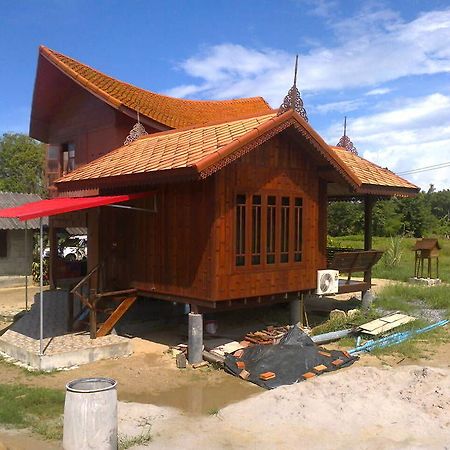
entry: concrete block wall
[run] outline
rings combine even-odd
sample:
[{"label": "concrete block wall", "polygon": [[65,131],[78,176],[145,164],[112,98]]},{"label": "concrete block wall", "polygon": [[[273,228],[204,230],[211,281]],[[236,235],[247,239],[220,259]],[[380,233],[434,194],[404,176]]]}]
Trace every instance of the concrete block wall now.
[{"label": "concrete block wall", "polygon": [[28,258],[25,257],[25,230],[7,230],[7,257],[0,257],[0,276],[5,275],[9,276],[31,274],[33,242],[33,230],[28,230]]}]

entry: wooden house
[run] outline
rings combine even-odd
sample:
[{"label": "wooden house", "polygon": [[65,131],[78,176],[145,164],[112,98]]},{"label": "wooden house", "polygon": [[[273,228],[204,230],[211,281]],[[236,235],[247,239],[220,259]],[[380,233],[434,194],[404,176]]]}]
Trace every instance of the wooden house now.
[{"label": "wooden house", "polygon": [[[117,207],[94,208],[53,216],[49,222],[54,234],[59,227],[84,226],[88,227],[88,275],[82,282],[94,282],[96,299],[106,292],[122,293],[125,299],[136,295],[190,304],[192,311],[201,312],[295,300],[301,293],[315,290],[318,270],[327,268],[327,202],[331,199],[361,199],[365,201],[366,221],[365,250],[371,252],[371,213],[374,201],[383,198],[415,195],[420,189],[390,171],[367,161],[345,147],[328,145],[310,125],[299,103],[298,91],[294,85],[282,109],[273,111],[261,97],[221,101],[195,101],[166,97],[119,81],[55,51],[40,47],[31,118],[30,135],[48,144],[47,166],[52,195],[56,197],[90,197],[148,193]],[[367,290],[370,286],[370,268],[363,282],[354,289]]]}]

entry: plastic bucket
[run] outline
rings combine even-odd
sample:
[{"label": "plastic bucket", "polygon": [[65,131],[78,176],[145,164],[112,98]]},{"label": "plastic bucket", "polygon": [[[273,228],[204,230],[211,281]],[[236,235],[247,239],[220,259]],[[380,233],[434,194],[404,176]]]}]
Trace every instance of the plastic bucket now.
[{"label": "plastic bucket", "polygon": [[109,378],[82,378],[69,382],[66,386],[64,413],[63,449],[68,450],[82,450],[86,449],[111,450],[117,450],[118,445],[117,428],[117,400],[116,381]]}]

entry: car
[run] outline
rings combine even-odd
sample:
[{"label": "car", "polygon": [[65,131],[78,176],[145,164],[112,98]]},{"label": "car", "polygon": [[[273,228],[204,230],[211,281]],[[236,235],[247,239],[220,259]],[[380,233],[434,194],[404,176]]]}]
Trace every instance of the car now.
[{"label": "car", "polygon": [[[58,256],[68,261],[79,261],[87,259],[87,235],[73,235],[75,236],[70,236],[62,242],[59,242],[58,249]],[[46,247],[43,252],[43,257],[47,258],[50,257],[50,248]]]}]

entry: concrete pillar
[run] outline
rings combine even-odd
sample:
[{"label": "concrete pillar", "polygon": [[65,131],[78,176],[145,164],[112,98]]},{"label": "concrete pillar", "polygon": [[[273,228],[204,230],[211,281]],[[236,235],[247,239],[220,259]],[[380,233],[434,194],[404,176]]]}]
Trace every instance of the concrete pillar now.
[{"label": "concrete pillar", "polygon": [[203,319],[202,314],[190,312],[188,316],[189,320],[188,341],[188,359],[190,364],[196,364],[202,362],[203,358],[202,356],[203,346]]},{"label": "concrete pillar", "polygon": [[290,324],[293,325],[300,323],[301,326],[303,326],[303,316],[304,308],[303,299],[304,298],[300,297],[296,299],[291,301],[290,302]]},{"label": "concrete pillar", "polygon": [[362,297],[362,310],[367,311],[371,306],[374,300],[374,295],[372,291],[370,290],[369,290],[365,292]]}]

